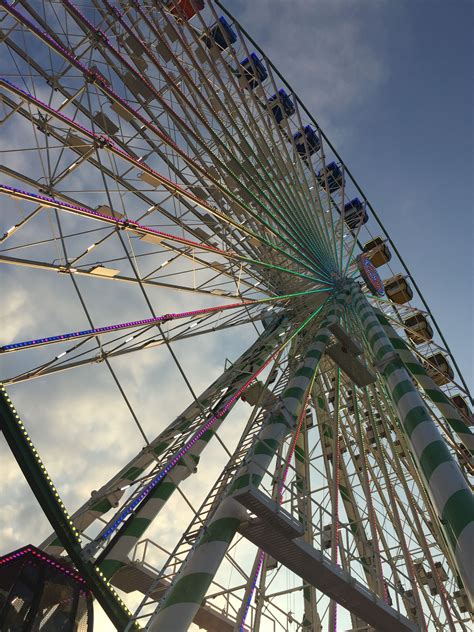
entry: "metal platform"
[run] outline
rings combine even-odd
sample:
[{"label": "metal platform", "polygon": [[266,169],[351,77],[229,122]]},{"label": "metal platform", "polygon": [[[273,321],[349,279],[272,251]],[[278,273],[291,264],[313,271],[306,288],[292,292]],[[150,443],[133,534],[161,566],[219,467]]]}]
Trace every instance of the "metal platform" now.
[{"label": "metal platform", "polygon": [[[157,578],[154,572],[143,565],[135,562],[119,570],[114,576],[112,580],[113,585],[127,593],[138,591],[144,594],[148,594],[153,599],[158,600],[162,598],[164,593],[169,586],[168,581],[160,580],[155,588],[150,594],[148,591]],[[193,622],[202,629],[208,632],[233,632],[235,624],[235,622],[229,619],[217,610],[208,605],[202,605],[199,609],[194,618]]]},{"label": "metal platform", "polygon": [[336,364],[357,386],[361,388],[375,382],[376,376],[369,370],[364,365],[358,358],[364,352],[359,343],[350,336],[337,322],[328,327],[338,342],[327,348],[326,352]]},{"label": "metal platform", "polygon": [[300,522],[296,519],[284,509],[280,505],[257,488],[251,486],[247,486],[234,495],[234,498],[243,505],[264,522],[272,522],[272,528],[284,537],[289,540],[302,536],[304,533],[304,529]]},{"label": "metal platform", "polygon": [[330,331],[341,344],[346,352],[354,356],[361,355],[363,350],[360,344],[355,340],[337,323],[333,323],[333,324],[329,326]]},{"label": "metal platform", "polygon": [[354,355],[347,351],[346,347],[341,343],[336,343],[326,349],[326,353],[357,386],[361,388],[375,382],[376,378],[375,374],[368,370],[360,360]]},{"label": "metal platform", "polygon": [[241,534],[305,581],[324,593],[352,613],[378,630],[389,632],[415,632],[419,630],[418,626],[389,606],[380,598],[357,581],[346,571],[331,562],[320,552],[300,538],[304,527],[279,506],[274,512],[270,509],[277,504],[255,488],[248,486],[239,491],[234,497],[258,517],[242,524],[239,530]]}]

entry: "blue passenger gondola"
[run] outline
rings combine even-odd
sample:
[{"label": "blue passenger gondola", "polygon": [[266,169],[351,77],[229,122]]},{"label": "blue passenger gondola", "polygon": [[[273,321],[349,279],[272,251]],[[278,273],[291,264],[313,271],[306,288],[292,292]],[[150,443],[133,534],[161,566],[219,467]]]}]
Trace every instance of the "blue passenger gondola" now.
[{"label": "blue passenger gondola", "polygon": [[243,73],[238,75],[243,77],[246,79],[247,87],[253,89],[260,83],[261,83],[268,77],[267,71],[263,63],[258,57],[256,53],[251,53],[249,57],[245,58],[240,64],[243,69]]},{"label": "blue passenger gondola", "polygon": [[279,89],[278,92],[268,99],[268,108],[277,123],[280,124],[284,119],[294,114],[295,108],[294,103],[284,89]]},{"label": "blue passenger gondola", "polygon": [[342,172],[338,165],[334,162],[329,163],[325,169],[321,170],[317,175],[318,182],[321,186],[325,188],[326,184],[325,185],[326,175],[329,190],[330,194],[336,191],[342,186],[343,181],[343,177]]},{"label": "blue passenger gondola", "polygon": [[357,197],[345,204],[344,209],[344,220],[348,227],[352,230],[357,229],[360,225],[365,224],[368,220],[368,215],[364,206],[362,202]]},{"label": "blue passenger gondola", "polygon": [[[294,134],[293,139],[298,154],[303,158],[308,157],[320,150],[320,140],[315,130],[309,125],[308,125],[303,128]],[[304,139],[306,139],[306,143],[305,145]]]},{"label": "blue passenger gondola", "polygon": [[237,39],[237,35],[225,18],[226,17],[221,16],[216,23],[209,28],[209,34],[203,37],[203,41],[209,49],[215,44],[221,49],[224,50],[231,44],[235,43]]}]

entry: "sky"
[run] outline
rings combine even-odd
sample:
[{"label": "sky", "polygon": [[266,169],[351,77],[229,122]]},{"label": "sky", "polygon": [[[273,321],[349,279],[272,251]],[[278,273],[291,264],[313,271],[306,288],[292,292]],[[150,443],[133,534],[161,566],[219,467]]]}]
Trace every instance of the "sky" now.
[{"label": "sky", "polygon": [[[454,0],[448,4],[437,0],[294,0],[290,3],[277,0],[235,0],[225,3],[272,60],[316,118],[353,173],[399,249],[430,306],[471,388],[473,381],[473,227],[474,179],[473,134],[472,39],[474,3],[468,0]],[[52,380],[55,397],[51,410],[37,411],[34,398],[27,399],[19,387],[18,402],[25,416],[35,420],[32,434],[71,510],[78,506],[94,487],[114,472],[142,442],[128,422],[125,409],[118,407],[97,370],[79,371],[76,384],[61,376]],[[157,350],[147,352],[128,377],[127,390],[147,430],[152,432],[157,415],[169,422],[182,408],[172,364]],[[38,515],[35,501],[2,442],[2,510],[0,514],[0,539],[8,550],[47,535],[50,528]],[[34,308],[41,304],[43,289],[41,274],[34,274],[34,295],[21,290],[10,275],[4,277],[10,300],[0,311],[4,342],[19,338],[19,324],[11,316],[22,312],[21,334],[34,325]],[[179,354],[189,373],[198,376],[193,384],[198,392],[218,374],[219,367],[211,362],[225,343],[231,351],[241,347],[233,334],[210,346],[204,370],[200,371],[202,359],[194,354]],[[55,447],[59,427],[66,446],[60,458]],[[159,388],[150,388],[150,373],[160,371]],[[39,380],[29,392],[46,398]],[[57,312],[52,304],[46,316],[54,322]],[[216,459],[209,476],[217,475],[220,461]],[[116,367],[124,373],[130,368],[125,361]],[[76,386],[87,385],[87,398]],[[175,529],[181,523],[170,511]]]}]

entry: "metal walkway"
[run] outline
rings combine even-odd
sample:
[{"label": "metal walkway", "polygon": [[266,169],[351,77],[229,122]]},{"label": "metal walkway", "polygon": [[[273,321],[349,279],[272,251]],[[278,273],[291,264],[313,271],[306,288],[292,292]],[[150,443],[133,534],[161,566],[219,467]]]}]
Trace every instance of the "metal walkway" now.
[{"label": "metal walkway", "polygon": [[[114,576],[112,580],[113,585],[127,593],[129,593],[137,590],[144,594],[148,593],[150,597],[158,601],[169,586],[169,582],[160,579],[156,585],[156,574],[145,566],[136,562],[128,565],[119,570]],[[198,611],[193,621],[197,625],[202,629],[208,632],[233,632],[235,623],[217,610],[208,605],[202,605]],[[149,594],[148,592],[153,584],[155,585],[154,589]]]},{"label": "metal walkway", "polygon": [[346,571],[331,562],[319,551],[315,549],[301,538],[304,529],[301,524],[278,504],[256,488],[247,486],[235,494],[234,498],[258,517],[242,524],[239,530],[242,535],[308,583],[324,593],[352,613],[377,629],[389,632],[418,632],[418,626],[389,606],[379,597],[356,580]]}]

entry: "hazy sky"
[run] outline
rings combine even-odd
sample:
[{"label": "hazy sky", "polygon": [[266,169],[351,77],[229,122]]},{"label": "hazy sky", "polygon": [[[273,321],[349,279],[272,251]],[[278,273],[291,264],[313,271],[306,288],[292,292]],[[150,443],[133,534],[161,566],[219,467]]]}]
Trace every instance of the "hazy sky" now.
[{"label": "hazy sky", "polygon": [[[431,307],[465,375],[472,387],[473,307],[473,94],[472,67],[473,2],[467,0],[334,0],[229,0],[226,4],[271,58],[318,120],[353,173],[392,236]],[[118,410],[114,393],[107,391],[97,370],[93,367],[78,371],[75,383],[61,376],[52,379],[56,397],[49,410],[36,410],[34,395],[44,394],[40,380],[27,391],[12,389],[12,395],[27,418],[34,419],[32,435],[71,511],[143,444],[122,406]],[[166,424],[182,409],[182,401],[176,397],[176,373],[161,349],[146,352],[134,366],[126,386],[145,428],[152,434],[157,415],[166,410]],[[49,526],[37,515],[38,507],[2,442],[2,479],[9,488],[1,490],[0,539],[9,550],[48,534]],[[3,310],[5,343],[15,336],[18,323],[12,321],[12,314],[22,311],[22,334],[32,325],[32,336],[43,333],[31,316],[31,301],[40,305],[42,289],[40,274],[32,275],[38,281],[36,297],[23,295],[10,276],[6,277],[11,301]],[[221,364],[208,363],[200,373],[203,360],[198,355],[180,353],[180,359],[197,379],[192,383],[198,392],[220,372]],[[68,432],[60,434],[65,446],[60,456],[56,449],[57,431],[66,425]],[[225,338],[230,349],[243,349],[248,340],[239,346],[233,333]],[[215,341],[206,351],[222,359],[221,348]],[[116,363],[117,371],[131,370],[126,361]],[[221,468],[217,459],[208,475],[215,476]],[[159,386],[149,386],[159,370]],[[169,512],[168,521],[180,519]],[[87,392],[80,392],[79,385],[87,385]],[[59,311],[51,308],[52,320]]]}]

